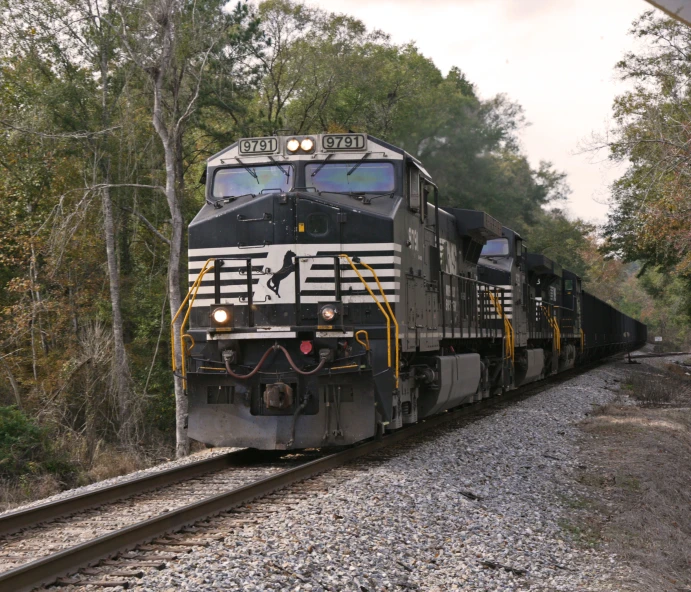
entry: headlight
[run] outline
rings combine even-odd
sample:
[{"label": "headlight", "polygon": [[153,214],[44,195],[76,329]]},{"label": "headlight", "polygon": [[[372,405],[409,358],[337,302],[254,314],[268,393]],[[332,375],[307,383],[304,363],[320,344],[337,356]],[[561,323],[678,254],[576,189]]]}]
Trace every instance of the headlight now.
[{"label": "headlight", "polygon": [[306,152],[310,152],[314,147],[314,141],[310,138],[304,138],[300,144],[301,149]]},{"label": "headlight", "polygon": [[287,141],[286,147],[289,152],[296,152],[300,147],[300,143],[297,139],[293,138]]},{"label": "headlight", "polygon": [[327,305],[321,309],[320,313],[323,319],[328,322],[332,321],[337,315],[337,310],[333,306]]},{"label": "headlight", "polygon": [[223,305],[219,306],[212,307],[211,314],[212,325],[218,327],[223,327],[228,326],[232,323],[233,317],[232,309],[232,305]]},{"label": "headlight", "polygon": [[220,324],[224,324],[228,320],[229,316],[227,311],[223,309],[218,309],[214,311],[213,316],[215,321]]}]

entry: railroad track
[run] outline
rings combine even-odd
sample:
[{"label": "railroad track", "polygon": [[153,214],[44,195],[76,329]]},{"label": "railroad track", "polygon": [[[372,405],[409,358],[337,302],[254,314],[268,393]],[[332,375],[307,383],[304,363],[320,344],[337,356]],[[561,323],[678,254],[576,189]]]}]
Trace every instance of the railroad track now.
[{"label": "railroad track", "polygon": [[53,583],[68,585],[128,586],[133,579],[143,575],[142,569],[163,568],[182,553],[225,537],[229,525],[209,522],[209,518],[226,513],[235,525],[251,516],[254,510],[249,503],[258,498],[267,498],[268,509],[256,511],[290,511],[290,494],[275,494],[280,490],[299,483],[299,496],[320,485],[303,482],[327,471],[420,436],[442,426],[484,415],[519,400],[539,393],[591,369],[589,365],[507,393],[433,417],[384,436],[331,454],[319,456],[307,453],[266,453],[250,450],[242,450],[152,474],[69,498],[0,516],[0,590],[18,592]]}]

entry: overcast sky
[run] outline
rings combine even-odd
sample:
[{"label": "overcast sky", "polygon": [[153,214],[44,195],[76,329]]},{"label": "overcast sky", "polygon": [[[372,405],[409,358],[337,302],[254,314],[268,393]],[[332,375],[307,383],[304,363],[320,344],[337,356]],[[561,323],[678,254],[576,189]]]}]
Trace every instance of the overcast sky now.
[{"label": "overcast sky", "polygon": [[578,154],[580,146],[594,133],[604,131],[610,118],[612,101],[625,88],[616,79],[613,66],[635,43],[627,34],[633,20],[651,6],[642,0],[307,0],[308,4],[355,16],[372,28],[383,29],[398,43],[411,41],[446,74],[451,66],[459,66],[476,86],[482,98],[504,93],[523,106],[530,125],[522,134],[524,148],[535,166],[541,160],[551,160],[557,168],[566,172],[573,191],[568,208],[571,213],[590,220],[603,221],[607,213],[608,185],[619,173],[601,156]]}]

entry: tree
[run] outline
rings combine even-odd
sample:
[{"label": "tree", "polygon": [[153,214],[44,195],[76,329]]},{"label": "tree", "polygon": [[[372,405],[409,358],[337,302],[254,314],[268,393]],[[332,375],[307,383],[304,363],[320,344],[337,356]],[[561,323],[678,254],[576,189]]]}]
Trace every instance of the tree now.
[{"label": "tree", "polygon": [[[114,15],[111,3],[69,2],[62,1],[34,3],[28,0],[20,5],[12,3],[6,6],[4,30],[14,40],[13,51],[44,65],[48,70],[54,94],[51,100],[42,102],[53,133],[83,143],[85,151],[89,154],[92,166],[84,195],[90,200],[93,195],[101,195],[112,320],[113,346],[112,381],[119,408],[119,424],[123,443],[129,444],[133,442],[134,419],[132,415],[133,402],[130,371],[125,346],[120,287],[120,275],[116,259],[116,237],[111,186],[111,159],[108,146],[114,109],[118,102],[123,80],[112,77],[112,65],[117,49],[115,36],[106,23]],[[27,14],[31,15],[30,35],[21,35],[27,21]],[[91,73],[98,73],[98,83],[93,80]],[[75,12],[84,18],[74,19]]]},{"label": "tree", "polygon": [[629,164],[626,173],[614,184],[612,192],[614,209],[605,227],[609,252],[630,261],[640,260],[647,266],[656,266],[684,277],[691,277],[691,242],[688,230],[691,219],[691,202],[688,197],[691,186],[691,154],[688,148],[691,137],[691,30],[674,20],[659,18],[652,12],[647,12],[634,22],[631,34],[642,41],[641,49],[628,54],[616,65],[621,77],[633,83],[633,89],[616,98],[614,105],[615,127],[611,135],[597,144],[595,148],[607,147],[613,161]]},{"label": "tree", "polygon": [[460,69],[454,67],[445,78],[432,61],[421,54],[413,44],[396,45],[381,31],[368,31],[362,22],[344,15],[329,13],[287,0],[266,0],[257,8],[263,30],[272,43],[260,61],[264,74],[255,108],[257,130],[270,133],[281,127],[295,133],[318,133],[326,131],[363,131],[401,146],[424,162],[440,187],[442,204],[486,210],[510,226],[522,229],[535,222],[545,205],[565,198],[569,191],[564,174],[555,171],[549,163],[543,163],[534,171],[520,148],[516,133],[525,125],[522,108],[502,95],[483,102]]},{"label": "tree", "polygon": [[[181,289],[181,271],[184,225],[185,166],[183,152],[183,139],[191,118],[196,114],[203,80],[208,73],[210,57],[232,45],[251,45],[256,33],[256,23],[249,18],[247,4],[238,3],[233,11],[224,11],[225,3],[217,0],[208,0],[202,3],[179,0],[115,0],[119,19],[113,25],[130,61],[148,80],[152,101],[151,121],[163,151],[165,164],[165,178],[164,193],[170,215],[170,227],[168,267],[168,295],[171,317],[175,316],[182,303]],[[178,457],[186,455],[190,449],[186,429],[187,401],[181,376],[177,374],[174,379],[176,404],[176,453]],[[174,346],[180,368],[181,347],[180,332],[182,317],[178,317],[174,324]]]},{"label": "tree", "polygon": [[534,224],[526,230],[525,237],[529,251],[543,254],[557,262],[563,267],[575,273],[587,282],[590,280],[590,273],[589,264],[586,260],[586,252],[592,248],[595,238],[596,227],[579,219],[572,220],[561,210],[556,208],[539,214]]}]

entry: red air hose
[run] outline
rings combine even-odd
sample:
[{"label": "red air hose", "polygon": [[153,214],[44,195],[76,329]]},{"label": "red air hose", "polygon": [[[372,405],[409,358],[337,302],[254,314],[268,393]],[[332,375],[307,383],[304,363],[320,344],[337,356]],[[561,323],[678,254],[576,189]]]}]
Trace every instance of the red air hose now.
[{"label": "red air hose", "polygon": [[225,359],[225,366],[228,374],[234,378],[241,380],[245,380],[250,378],[256,374],[261,368],[272,351],[279,349],[283,352],[293,370],[299,374],[305,376],[313,375],[320,371],[324,366],[326,362],[326,357],[322,357],[317,367],[311,371],[304,371],[298,368],[287,350],[282,345],[275,345],[268,348],[252,371],[245,375],[236,374],[231,370],[229,361]]}]

